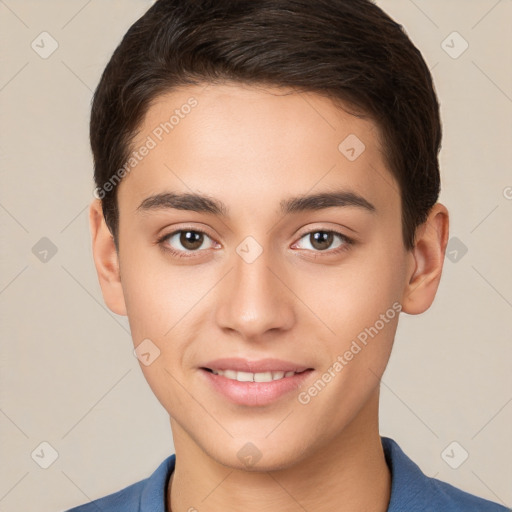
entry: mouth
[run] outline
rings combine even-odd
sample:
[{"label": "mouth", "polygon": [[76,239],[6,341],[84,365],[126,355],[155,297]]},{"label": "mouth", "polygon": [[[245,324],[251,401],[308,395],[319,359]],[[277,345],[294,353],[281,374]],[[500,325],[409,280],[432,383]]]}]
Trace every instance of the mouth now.
[{"label": "mouth", "polygon": [[258,382],[265,383],[293,377],[295,375],[301,374],[314,369],[310,368],[300,371],[289,371],[279,370],[275,371],[255,372],[238,371],[231,369],[224,369],[226,370],[206,368],[200,368],[216,375],[222,376],[230,380],[235,380],[239,382]]},{"label": "mouth", "polygon": [[[236,362],[223,360],[218,360],[215,364],[199,367],[200,373],[204,379],[204,384],[222,399],[238,406],[263,407],[276,403],[280,400],[291,399],[300,387],[306,385],[311,375],[315,373],[314,368],[308,367],[300,367],[291,363],[278,362],[268,360],[264,362],[260,361],[257,365],[243,361]],[[232,366],[239,366],[233,369]]]}]

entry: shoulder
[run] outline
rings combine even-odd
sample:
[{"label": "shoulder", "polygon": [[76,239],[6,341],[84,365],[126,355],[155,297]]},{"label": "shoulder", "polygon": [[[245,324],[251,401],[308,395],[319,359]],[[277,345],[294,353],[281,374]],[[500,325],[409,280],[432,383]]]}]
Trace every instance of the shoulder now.
[{"label": "shoulder", "polygon": [[468,511],[477,512],[511,512],[508,508],[496,503],[466,492],[440,480],[426,476],[416,464],[407,456],[393,439],[381,436],[382,443],[387,463],[391,473],[392,480],[391,497],[388,512],[464,512]]},{"label": "shoulder", "polygon": [[132,484],[116,492],[81,505],[68,510],[65,512],[98,512],[98,510],[105,512],[165,512],[165,493],[168,481],[175,465],[175,453],[166,458],[149,477],[138,482]]},{"label": "shoulder", "polygon": [[123,489],[116,492],[70,509],[65,512],[97,512],[100,510],[106,512],[138,512],[140,509],[140,499],[141,493],[148,479],[146,479],[130,485]]},{"label": "shoulder", "polygon": [[496,503],[461,490],[445,482],[432,478],[427,477],[432,489],[432,495],[437,505],[431,510],[433,510],[442,505],[448,511],[466,511],[471,510],[477,512],[510,512],[511,509]]}]

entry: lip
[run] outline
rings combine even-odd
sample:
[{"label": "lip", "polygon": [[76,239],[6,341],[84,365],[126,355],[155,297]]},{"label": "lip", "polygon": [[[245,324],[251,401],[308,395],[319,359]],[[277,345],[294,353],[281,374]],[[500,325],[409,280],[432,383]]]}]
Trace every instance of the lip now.
[{"label": "lip", "polygon": [[313,368],[296,363],[273,358],[269,358],[251,361],[243,358],[222,358],[210,361],[201,366],[203,368],[219,370],[225,370],[229,369],[239,371],[254,373],[273,371],[291,371],[300,372]]},{"label": "lip", "polygon": [[[314,371],[313,368],[302,365],[276,359],[265,359],[252,362],[244,359],[234,358],[226,358],[208,362],[205,366],[200,368],[200,372],[204,377],[208,385],[236,405],[253,406],[264,406],[272,403],[292,392],[297,390]],[[213,369],[220,370],[229,369],[254,373],[270,371],[292,371],[301,372],[292,376],[268,382],[241,382],[214,374],[207,369]]]}]

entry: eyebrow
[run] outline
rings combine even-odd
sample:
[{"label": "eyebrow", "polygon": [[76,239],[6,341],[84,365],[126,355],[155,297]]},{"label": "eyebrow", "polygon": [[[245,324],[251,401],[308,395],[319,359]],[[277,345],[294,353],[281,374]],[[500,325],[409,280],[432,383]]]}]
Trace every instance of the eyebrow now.
[{"label": "eyebrow", "polygon": [[[287,214],[319,210],[334,207],[356,207],[373,213],[377,211],[373,204],[360,195],[352,191],[340,190],[341,191],[325,192],[288,198],[280,201],[280,209],[282,214]],[[229,217],[229,208],[220,200],[196,193],[173,193],[169,192],[150,196],[142,201],[137,210],[146,212],[165,209],[174,209],[206,213],[223,217]]]}]

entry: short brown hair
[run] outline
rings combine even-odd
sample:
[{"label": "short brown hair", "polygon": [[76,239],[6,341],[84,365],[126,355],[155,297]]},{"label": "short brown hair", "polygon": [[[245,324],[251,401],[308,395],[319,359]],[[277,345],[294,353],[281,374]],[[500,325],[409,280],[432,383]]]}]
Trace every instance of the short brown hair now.
[{"label": "short brown hair", "polygon": [[[370,0],[158,0],[127,32],[106,66],[94,95],[90,123],[90,138],[94,161],[96,187],[102,188],[125,163],[131,151],[130,145],[152,101],[158,96],[178,86],[228,80],[248,84],[265,84],[318,93],[340,101],[374,120],[379,128],[386,161],[401,190],[403,243],[409,249],[413,248],[416,227],[425,221],[440,192],[438,155],[442,135],[438,104],[430,72],[420,53],[400,26]],[[118,221],[116,186],[101,195],[105,220],[117,243]]]}]

